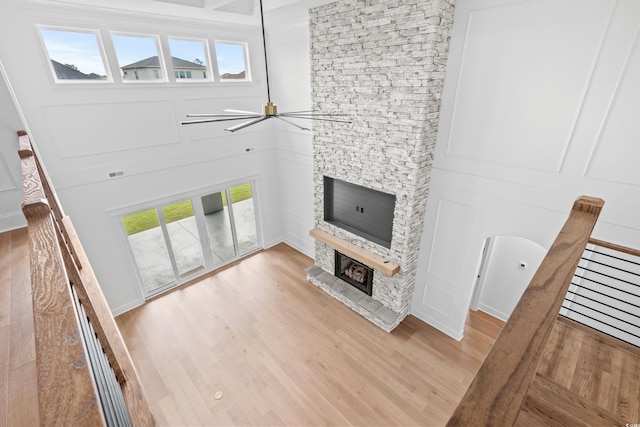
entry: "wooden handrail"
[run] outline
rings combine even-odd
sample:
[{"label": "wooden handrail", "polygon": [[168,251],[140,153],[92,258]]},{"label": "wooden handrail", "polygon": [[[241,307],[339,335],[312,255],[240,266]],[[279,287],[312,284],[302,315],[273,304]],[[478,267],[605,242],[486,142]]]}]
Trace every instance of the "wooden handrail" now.
[{"label": "wooden handrail", "polygon": [[75,292],[104,351],[121,388],[131,421],[135,426],[154,426],[155,422],[128,351],[69,217],[64,215],[27,136],[25,132],[19,131],[19,153],[22,163],[24,195],[23,212],[27,220],[30,239],[31,275],[36,343],[36,361],[41,425],[106,425],[105,417],[87,357],[70,284],[74,285]]},{"label": "wooden handrail", "polygon": [[62,218],[65,216],[57,197],[49,180],[39,160],[36,152],[33,148],[28,134],[23,129],[17,132],[18,135],[19,155],[22,160],[31,157],[34,159],[40,179],[40,185],[44,193],[45,198],[49,201],[49,206],[51,210],[58,235],[60,244],[66,246],[66,248],[61,248],[63,252],[69,252],[73,258],[79,270],[82,266],[74,248],[70,242],[68,234],[62,225]]},{"label": "wooden handrail", "polygon": [[534,376],[545,346],[576,268],[604,203],[601,199],[583,196],[575,202],[567,220],[494,344],[459,405],[446,426],[510,426],[515,423]]},{"label": "wooden handrail", "polygon": [[594,238],[590,238],[588,243],[598,246],[610,249],[631,255],[635,256],[640,257],[640,250],[620,245],[600,240]]},{"label": "wooden handrail", "polygon": [[58,246],[55,228],[48,203],[44,195],[34,157],[26,157],[21,161],[25,196],[22,210],[28,222],[30,252],[31,256],[30,266],[32,289],[38,392],[40,419],[41,425],[104,425],[105,420],[85,354],[75,311],[72,302],[68,279],[60,251],[50,249]]}]

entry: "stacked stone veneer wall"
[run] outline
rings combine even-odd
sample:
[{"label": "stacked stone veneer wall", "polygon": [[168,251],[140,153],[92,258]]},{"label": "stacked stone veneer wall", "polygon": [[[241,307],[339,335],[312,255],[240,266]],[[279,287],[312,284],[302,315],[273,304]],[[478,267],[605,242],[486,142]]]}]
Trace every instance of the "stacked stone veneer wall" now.
[{"label": "stacked stone veneer wall", "polygon": [[[315,222],[316,226],[400,265],[400,272],[390,278],[379,272],[374,275],[372,300],[395,313],[394,319],[385,318],[384,325],[371,318],[386,330],[391,330],[409,313],[414,289],[417,260],[429,190],[429,179],[439,119],[440,102],[454,12],[454,0],[345,0],[312,9],[310,13],[312,101],[316,111],[348,113],[353,123],[349,125],[315,121],[313,143],[315,206]],[[390,250],[323,221],[323,179],[325,175],[396,195],[392,242]],[[333,274],[334,249],[316,241],[315,267]],[[367,317],[369,312],[336,291],[316,274],[309,277],[311,282],[323,288]]]}]

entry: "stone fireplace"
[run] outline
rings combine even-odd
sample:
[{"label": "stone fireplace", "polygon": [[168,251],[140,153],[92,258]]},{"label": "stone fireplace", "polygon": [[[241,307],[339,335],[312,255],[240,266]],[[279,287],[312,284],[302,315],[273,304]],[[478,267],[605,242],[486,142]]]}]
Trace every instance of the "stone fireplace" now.
[{"label": "stone fireplace", "polygon": [[[453,17],[454,2],[443,0],[343,0],[310,10],[312,100],[316,110],[350,114],[353,123],[349,125],[320,121],[314,122],[313,148],[315,204],[314,219],[316,229],[315,264],[307,270],[308,280],[388,332],[394,329],[410,311],[415,281],[418,254],[429,190],[429,180],[439,118],[440,102]],[[326,176],[395,196],[391,243],[387,247],[324,220],[324,188]],[[336,245],[348,247],[355,261],[373,268],[371,296],[357,289],[334,275]],[[391,273],[385,267],[391,263],[400,268]],[[378,267],[367,264],[368,259],[379,260]]]}]

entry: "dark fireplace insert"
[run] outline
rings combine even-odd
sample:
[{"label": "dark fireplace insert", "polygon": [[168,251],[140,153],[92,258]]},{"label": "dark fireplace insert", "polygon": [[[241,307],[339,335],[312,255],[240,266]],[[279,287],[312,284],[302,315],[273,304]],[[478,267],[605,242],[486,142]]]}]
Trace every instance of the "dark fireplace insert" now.
[{"label": "dark fireplace insert", "polygon": [[343,280],[363,292],[370,296],[372,295],[373,273],[373,269],[345,255],[338,251],[335,251],[335,276]]}]

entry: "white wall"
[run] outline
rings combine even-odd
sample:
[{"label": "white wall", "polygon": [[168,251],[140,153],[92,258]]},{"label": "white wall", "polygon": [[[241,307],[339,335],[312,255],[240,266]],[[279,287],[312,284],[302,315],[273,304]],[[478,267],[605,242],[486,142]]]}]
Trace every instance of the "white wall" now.
[{"label": "white wall", "polygon": [[640,169],[637,165],[640,135],[640,121],[636,119],[640,106],[640,3],[632,0],[533,0],[524,2],[513,0],[458,0],[445,86],[437,146],[413,305],[414,314],[456,338],[462,336],[484,239],[496,235],[520,236],[535,241],[548,248],[566,219],[574,200],[583,194],[604,198],[606,203],[593,236],[632,247],[640,247],[640,221],[635,213],[640,207]]},{"label": "white wall", "polygon": [[[281,241],[280,195],[274,143],[270,135],[270,124],[266,123],[232,134],[223,131],[224,124],[182,126],[178,124],[187,112],[221,112],[225,108],[258,110],[264,101],[265,86],[260,32],[257,26],[237,25],[59,4],[2,0],[0,7],[0,58],[7,71],[8,79],[20,102],[30,133],[41,154],[65,210],[74,222],[112,310],[119,313],[143,302],[131,262],[127,255],[126,242],[113,214],[131,207],[149,207],[158,201],[174,199],[185,193],[224,185],[248,178],[257,178],[264,244],[268,246]],[[159,35],[164,41],[169,35],[243,41],[249,43],[250,61],[256,71],[253,82],[203,83],[126,84],[117,81],[109,84],[54,84],[35,24],[56,25],[101,30],[108,57],[115,58],[109,43],[109,30]],[[109,179],[107,173],[122,170],[124,177]],[[118,69],[112,69],[112,74],[118,77]]]},{"label": "white wall", "polygon": [[[326,2],[317,0],[311,2],[307,1],[267,12],[264,17],[267,34],[272,99],[280,112],[306,110],[311,109],[311,100],[308,8]],[[278,123],[273,134],[277,144],[278,156],[279,185],[281,189],[281,207],[283,240],[291,246],[310,256],[314,256],[314,242],[308,233],[313,227],[313,166],[311,132],[299,131],[294,127],[284,123]],[[312,121],[297,121],[304,126],[314,125]]]},{"label": "white wall", "polygon": [[20,228],[26,226],[26,221],[20,209],[23,196],[21,172],[19,158],[17,151],[18,146],[16,130],[25,129],[4,77],[4,68],[0,60],[0,232]]}]

